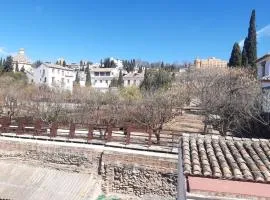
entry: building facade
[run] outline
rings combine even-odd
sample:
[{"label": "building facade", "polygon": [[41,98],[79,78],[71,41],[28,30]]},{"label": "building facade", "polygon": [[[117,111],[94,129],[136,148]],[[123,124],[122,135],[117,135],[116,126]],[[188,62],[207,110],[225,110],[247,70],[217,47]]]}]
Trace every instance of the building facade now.
[{"label": "building facade", "polygon": [[73,83],[75,79],[75,75],[76,75],[75,71],[69,68],[54,64],[50,63],[44,63],[39,66],[39,67],[34,69],[34,78],[33,82],[37,84],[44,84],[50,87],[59,88],[66,90],[72,91],[73,89]]},{"label": "building facade", "polygon": [[210,57],[212,58],[204,59],[196,59],[194,62],[194,66],[197,68],[214,67],[227,67],[228,63],[227,61],[215,58],[216,57]]},{"label": "building facade", "polygon": [[123,77],[124,83],[124,87],[135,86],[139,87],[144,78],[144,73],[130,73],[124,76]]},{"label": "building facade", "polygon": [[91,80],[91,84],[93,88],[99,89],[101,91],[106,91],[108,90],[113,79],[117,79],[120,71],[116,68],[93,68],[91,69],[90,70]]},{"label": "building facade", "polygon": [[14,72],[16,70],[16,66],[18,66],[18,70],[21,71],[24,67],[24,70],[28,72],[32,72],[31,60],[26,56],[25,51],[22,47],[18,52],[17,55],[13,56],[13,68]]}]

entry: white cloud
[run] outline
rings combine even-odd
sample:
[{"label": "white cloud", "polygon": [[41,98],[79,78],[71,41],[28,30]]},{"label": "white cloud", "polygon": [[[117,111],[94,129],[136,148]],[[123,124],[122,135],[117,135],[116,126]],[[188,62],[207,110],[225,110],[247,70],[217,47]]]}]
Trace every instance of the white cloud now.
[{"label": "white cloud", "polygon": [[[258,40],[265,37],[270,37],[270,24],[268,24],[268,25],[257,31],[257,38]],[[239,42],[240,47],[243,47],[244,45],[244,39]]]}]

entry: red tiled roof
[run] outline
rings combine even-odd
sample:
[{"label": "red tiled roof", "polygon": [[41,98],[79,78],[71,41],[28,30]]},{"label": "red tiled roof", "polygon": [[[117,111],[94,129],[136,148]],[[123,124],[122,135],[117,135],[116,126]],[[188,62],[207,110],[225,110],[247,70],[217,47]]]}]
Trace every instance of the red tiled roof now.
[{"label": "red tiled roof", "polygon": [[270,140],[248,139],[218,136],[200,135],[184,135],[182,139],[183,158],[184,166],[184,174],[186,175],[206,177],[215,178],[239,180],[257,182],[270,182]]}]

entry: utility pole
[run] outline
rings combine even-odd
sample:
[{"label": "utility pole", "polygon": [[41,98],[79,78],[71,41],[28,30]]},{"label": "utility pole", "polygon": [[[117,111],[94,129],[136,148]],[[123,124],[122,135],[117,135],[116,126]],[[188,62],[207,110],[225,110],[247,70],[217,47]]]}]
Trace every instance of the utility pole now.
[{"label": "utility pole", "polygon": [[177,200],[186,200],[186,194],[185,179],[183,169],[182,151],[182,138],[180,138],[180,140],[178,150],[178,172],[177,189]]}]

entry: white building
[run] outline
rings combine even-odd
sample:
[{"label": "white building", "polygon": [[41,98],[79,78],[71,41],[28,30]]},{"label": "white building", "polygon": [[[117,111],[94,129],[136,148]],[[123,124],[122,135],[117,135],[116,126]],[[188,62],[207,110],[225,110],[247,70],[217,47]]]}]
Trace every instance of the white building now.
[{"label": "white building", "polygon": [[258,59],[256,63],[257,63],[257,72],[258,78],[261,82],[262,86],[262,88],[269,88],[270,90],[270,53],[269,53]]},{"label": "white building", "polygon": [[34,69],[34,78],[33,82],[37,84],[44,84],[50,87],[60,88],[63,89],[72,91],[73,87],[73,83],[75,79],[75,75],[76,75],[75,71],[67,67],[64,67],[59,65],[48,63],[43,63],[38,67]]},{"label": "white building", "polygon": [[270,113],[270,53],[269,53],[260,58],[256,61],[257,67],[257,72],[258,80],[260,80],[262,89],[263,91],[263,98],[262,107],[264,112],[269,113]]},{"label": "white building", "polygon": [[18,65],[18,68],[19,72],[23,67],[27,72],[32,72],[31,60],[26,56],[25,51],[22,47],[18,52],[17,55],[13,56],[13,68],[15,72],[16,68],[16,65]]},{"label": "white building", "polygon": [[112,80],[118,78],[119,74],[120,71],[116,68],[92,68],[91,70],[90,68],[91,82],[92,87],[98,89],[102,91],[106,91],[108,90]]},{"label": "white building", "polygon": [[130,73],[124,76],[123,77],[124,83],[124,87],[133,86],[135,86],[139,87],[144,78],[144,73]]}]

